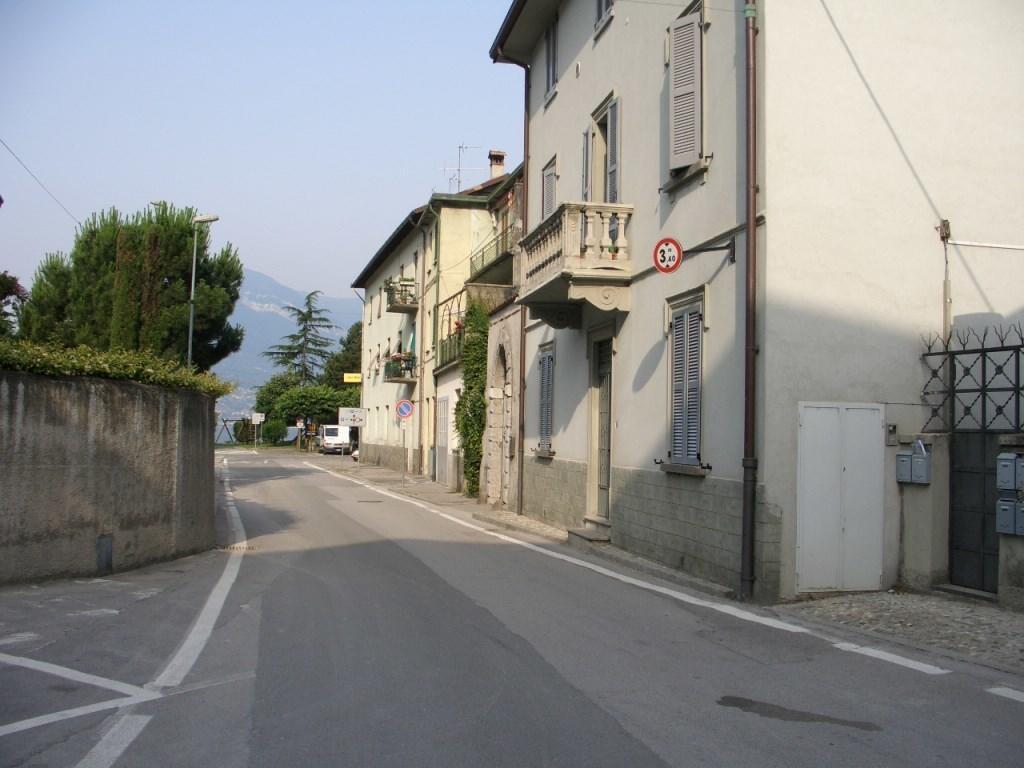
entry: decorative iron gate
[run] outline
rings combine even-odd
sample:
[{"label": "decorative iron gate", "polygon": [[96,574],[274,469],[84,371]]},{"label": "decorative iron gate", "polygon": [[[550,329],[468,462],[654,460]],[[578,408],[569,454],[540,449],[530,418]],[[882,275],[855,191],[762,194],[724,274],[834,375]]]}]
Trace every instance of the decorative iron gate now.
[{"label": "decorative iron gate", "polygon": [[1018,323],[1007,327],[990,328],[980,332],[972,330],[956,331],[948,338],[935,337],[926,340],[923,360],[930,375],[922,393],[925,404],[932,410],[923,432],[950,432],[950,580],[953,584],[996,593],[998,586],[998,538],[995,527],[995,462],[999,447],[999,434],[1022,432],[1022,363],[1024,359],[1024,328]]}]

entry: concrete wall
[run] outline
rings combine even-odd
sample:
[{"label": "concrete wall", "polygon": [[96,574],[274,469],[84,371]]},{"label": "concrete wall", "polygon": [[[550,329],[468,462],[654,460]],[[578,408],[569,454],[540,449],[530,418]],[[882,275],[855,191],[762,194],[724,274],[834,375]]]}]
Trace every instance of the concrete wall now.
[{"label": "concrete wall", "polygon": [[204,395],[131,383],[86,378],[60,379],[0,371],[0,583],[61,576],[93,575],[102,572],[103,548],[109,542],[113,570],[121,570],[210,548],[214,543],[214,400]]}]

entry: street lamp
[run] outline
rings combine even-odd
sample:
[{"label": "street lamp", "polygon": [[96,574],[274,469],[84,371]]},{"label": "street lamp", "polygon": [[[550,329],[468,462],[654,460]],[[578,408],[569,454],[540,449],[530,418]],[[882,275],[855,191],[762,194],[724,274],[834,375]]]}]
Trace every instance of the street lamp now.
[{"label": "street lamp", "polygon": [[194,302],[196,267],[198,238],[198,228],[200,224],[208,224],[217,221],[220,217],[210,214],[197,214],[192,219],[194,234],[194,244],[191,275],[191,284],[189,304],[189,322],[187,356],[187,366],[191,370],[193,336],[194,314]]}]

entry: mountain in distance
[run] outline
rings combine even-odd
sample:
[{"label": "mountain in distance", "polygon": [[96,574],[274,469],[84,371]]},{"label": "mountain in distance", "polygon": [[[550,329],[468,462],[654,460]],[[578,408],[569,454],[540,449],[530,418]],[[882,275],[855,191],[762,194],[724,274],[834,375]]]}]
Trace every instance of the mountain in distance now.
[{"label": "mountain in distance", "polygon": [[[295,332],[296,327],[293,318],[284,310],[285,305],[301,307],[308,292],[293,289],[283,285],[267,275],[250,269],[245,269],[240,295],[230,319],[231,323],[240,325],[246,330],[241,349],[214,366],[212,370],[218,377],[236,384],[236,391],[218,400],[217,409],[220,418],[233,419],[245,417],[251,413],[255,399],[255,390],[274,374],[280,372],[262,353],[273,345],[281,343],[285,336]],[[341,298],[329,296],[324,293],[319,298],[318,306],[328,311],[330,320],[337,326],[330,335],[335,342],[340,342],[351,325],[361,319],[362,303],[357,297]]]}]

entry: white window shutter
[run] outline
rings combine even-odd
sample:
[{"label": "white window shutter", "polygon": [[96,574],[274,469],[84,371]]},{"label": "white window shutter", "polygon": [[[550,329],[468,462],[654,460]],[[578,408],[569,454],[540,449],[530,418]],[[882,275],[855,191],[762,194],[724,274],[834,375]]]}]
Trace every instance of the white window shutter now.
[{"label": "white window shutter", "polygon": [[697,12],[680,18],[673,22],[670,31],[670,94],[669,117],[670,169],[674,170],[691,165],[699,160],[701,149],[701,45],[702,41],[701,14]]},{"label": "white window shutter", "polygon": [[582,167],[582,201],[589,201],[591,198],[591,190],[592,186],[591,173],[591,129],[589,125],[583,132]]},{"label": "white window shutter", "polygon": [[619,177],[620,155],[621,150],[619,117],[620,109],[620,101],[616,99],[609,104],[607,115],[607,181],[606,202],[615,203],[620,201]]},{"label": "white window shutter", "polygon": [[553,398],[554,372],[554,357],[552,351],[546,351],[541,353],[539,362],[540,366],[540,402],[539,425],[539,449],[545,451],[550,451],[552,446]]},{"label": "white window shutter", "polygon": [[542,219],[545,219],[553,213],[555,208],[556,172],[555,164],[553,163],[543,170],[542,176]]}]

